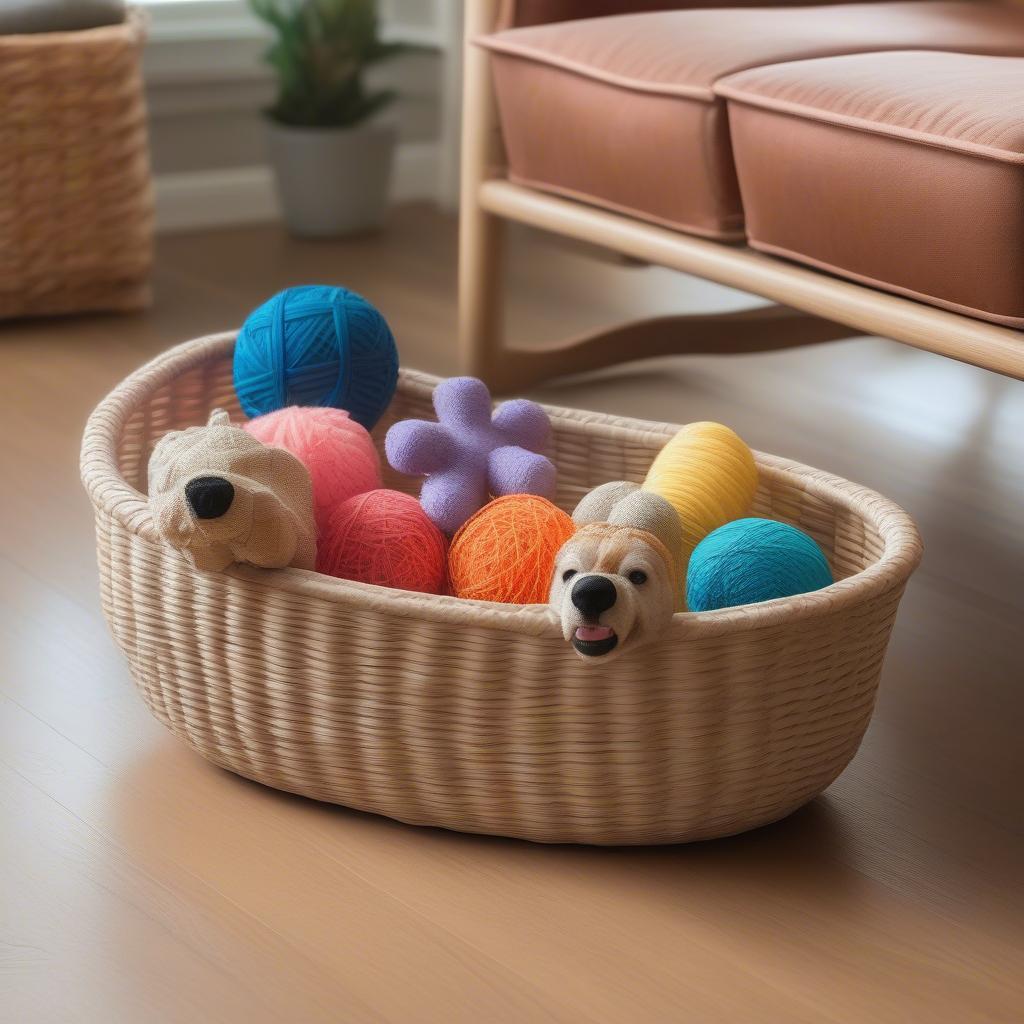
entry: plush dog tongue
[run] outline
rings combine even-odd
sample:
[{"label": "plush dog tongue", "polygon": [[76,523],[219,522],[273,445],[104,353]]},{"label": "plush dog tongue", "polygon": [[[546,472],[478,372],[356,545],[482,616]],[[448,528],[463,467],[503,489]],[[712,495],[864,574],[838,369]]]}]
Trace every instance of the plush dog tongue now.
[{"label": "plush dog tongue", "polygon": [[599,641],[608,639],[613,635],[613,631],[610,627],[604,626],[579,626],[575,632],[575,637],[581,641],[590,642]]}]

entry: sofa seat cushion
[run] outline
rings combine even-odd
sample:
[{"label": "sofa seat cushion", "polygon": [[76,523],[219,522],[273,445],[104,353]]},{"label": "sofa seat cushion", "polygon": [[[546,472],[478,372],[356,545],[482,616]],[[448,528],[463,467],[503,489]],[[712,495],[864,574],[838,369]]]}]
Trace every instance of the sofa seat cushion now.
[{"label": "sofa seat cushion", "polygon": [[717,80],[747,68],[828,55],[897,49],[930,49],[1024,55],[1024,9],[974,2],[924,2],[874,3],[800,8],[689,10],[634,14],[507,30],[478,40],[490,50],[512,180],[570,196],[670,227],[720,239],[743,238],[743,216],[731,150],[725,104],[713,91]]},{"label": "sofa seat cushion", "polygon": [[1024,327],[1024,59],[944,53],[909,52],[848,56],[780,65],[746,72],[719,82],[718,91],[729,99],[732,137],[751,246],[892,291],[1009,326]]}]

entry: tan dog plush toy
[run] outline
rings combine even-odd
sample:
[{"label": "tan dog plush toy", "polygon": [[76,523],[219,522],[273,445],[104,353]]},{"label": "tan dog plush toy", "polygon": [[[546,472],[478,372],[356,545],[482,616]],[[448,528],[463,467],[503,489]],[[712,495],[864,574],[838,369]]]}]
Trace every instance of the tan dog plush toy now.
[{"label": "tan dog plush toy", "polygon": [[685,610],[685,576],[692,549],[711,531],[746,514],[754,500],[759,478],[753,452],[733,431],[720,423],[698,422],[681,427],[655,457],[642,486],[622,481],[600,485],[583,498],[572,517],[581,528],[563,547],[558,555],[549,599],[552,609],[559,615],[565,639],[586,659],[609,657],[629,643],[633,646],[654,639],[667,628],[675,610]]},{"label": "tan dog plush toy", "polygon": [[627,645],[633,647],[657,637],[667,627],[675,611],[683,608],[683,535],[678,513],[665,498],[623,480],[598,486],[581,500],[572,517],[580,529],[563,546],[557,556],[549,602],[561,621],[563,635],[581,657],[608,659],[622,653]]},{"label": "tan dog plush toy", "polygon": [[168,433],[157,444],[148,463],[149,503],[158,533],[164,540],[187,555],[200,570],[222,570],[236,561],[267,568],[296,567],[306,569],[315,568],[316,542],[310,475],[304,465],[286,450],[266,446],[239,427],[231,426],[227,412],[214,410],[207,425]]}]

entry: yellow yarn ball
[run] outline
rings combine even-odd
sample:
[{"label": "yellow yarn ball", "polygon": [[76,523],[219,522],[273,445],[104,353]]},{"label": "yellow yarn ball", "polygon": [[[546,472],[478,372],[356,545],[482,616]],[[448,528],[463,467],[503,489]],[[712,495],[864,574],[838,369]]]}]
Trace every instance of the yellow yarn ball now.
[{"label": "yellow yarn ball", "polygon": [[656,457],[643,484],[644,489],[660,495],[676,509],[682,525],[684,556],[687,560],[694,547],[708,534],[722,525],[745,516],[750,511],[757,485],[758,474],[751,450],[736,433],[722,424],[711,422],[695,422],[681,428]]}]

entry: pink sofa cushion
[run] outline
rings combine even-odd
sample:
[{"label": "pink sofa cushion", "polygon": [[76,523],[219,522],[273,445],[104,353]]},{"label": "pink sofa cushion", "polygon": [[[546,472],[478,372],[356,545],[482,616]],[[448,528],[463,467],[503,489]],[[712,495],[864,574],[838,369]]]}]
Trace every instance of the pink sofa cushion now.
[{"label": "pink sofa cushion", "polygon": [[715,83],[728,74],[781,62],[852,53],[887,50],[930,49],[1024,56],[1024,8],[969,2],[900,2],[775,9],[689,10],[633,14],[508,30],[478,40],[490,50],[512,179],[681,230],[725,240],[743,239],[743,213],[732,155],[725,101],[714,93]]},{"label": "pink sofa cushion", "polygon": [[751,245],[905,295],[1011,326],[1024,327],[1024,74],[1024,59],[944,53],[913,52],[857,55],[783,64],[747,71],[720,81],[715,89],[729,100],[732,139]]}]

